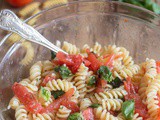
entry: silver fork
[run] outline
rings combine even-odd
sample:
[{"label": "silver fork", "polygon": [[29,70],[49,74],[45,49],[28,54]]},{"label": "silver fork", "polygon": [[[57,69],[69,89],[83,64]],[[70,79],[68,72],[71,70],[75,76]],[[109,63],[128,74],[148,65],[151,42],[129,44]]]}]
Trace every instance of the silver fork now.
[{"label": "silver fork", "polygon": [[63,52],[63,53],[67,54],[66,52],[56,46],[52,43],[50,42],[44,37],[36,30],[32,27],[21,21],[12,11],[5,9],[0,12],[0,28],[4,30],[10,31],[18,34],[23,38],[30,41],[37,43],[44,46],[45,47],[46,47],[51,50],[57,53],[59,51]]}]

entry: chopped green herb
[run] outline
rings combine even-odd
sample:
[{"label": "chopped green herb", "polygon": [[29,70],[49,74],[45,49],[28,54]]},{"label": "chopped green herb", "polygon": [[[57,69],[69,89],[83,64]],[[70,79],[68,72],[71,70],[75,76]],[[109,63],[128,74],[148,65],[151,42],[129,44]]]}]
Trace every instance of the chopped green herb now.
[{"label": "chopped green herb", "polygon": [[91,76],[90,75],[89,80],[87,85],[89,86],[91,86],[95,85],[96,81],[96,76]]},{"label": "chopped green herb", "polygon": [[68,118],[67,120],[84,120],[81,114],[82,113],[73,113],[75,114],[71,114]]},{"label": "chopped green herb", "polygon": [[134,100],[128,100],[130,101],[125,101],[122,105],[122,113],[124,117],[128,120],[132,120],[134,114],[134,110],[135,106]]},{"label": "chopped green herb", "polygon": [[51,91],[51,95],[53,95],[56,100],[59,96],[60,96],[64,94],[65,92],[61,90],[57,90],[59,91]]},{"label": "chopped green herb", "polygon": [[113,88],[117,88],[121,86],[123,83],[123,82],[120,78],[116,77],[113,81],[107,83],[113,86]]},{"label": "chopped green herb", "polygon": [[47,90],[43,87],[42,88],[41,86],[40,91],[39,97],[41,97],[46,101],[48,101],[51,96],[51,92]]},{"label": "chopped green herb", "polygon": [[65,66],[58,66],[54,68],[55,71],[60,73],[61,77],[64,79],[71,77],[73,75],[71,71]]},{"label": "chopped green herb", "polygon": [[112,80],[112,73],[107,66],[101,66],[99,70],[98,69],[97,73],[100,77],[102,80],[106,80],[107,82],[111,82]]},{"label": "chopped green herb", "polygon": [[117,1],[129,3],[135,5],[145,8],[154,12],[157,14],[160,14],[160,6],[158,4],[151,0],[119,0]]},{"label": "chopped green herb", "polygon": [[96,108],[97,108],[101,105],[99,104],[95,104],[97,103],[93,104],[89,107]]},{"label": "chopped green herb", "polygon": [[56,52],[52,51],[51,52],[51,59],[54,59],[56,56]]}]

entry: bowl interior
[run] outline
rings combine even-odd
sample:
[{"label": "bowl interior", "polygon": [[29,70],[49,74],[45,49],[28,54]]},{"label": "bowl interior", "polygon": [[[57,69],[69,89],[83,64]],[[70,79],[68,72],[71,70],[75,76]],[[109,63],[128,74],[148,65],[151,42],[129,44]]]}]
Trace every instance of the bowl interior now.
[{"label": "bowl interior", "polygon": [[[147,58],[153,58],[158,60],[159,49],[160,41],[160,29],[157,25],[158,17],[152,13],[136,7],[129,5],[116,2],[94,1],[88,1],[84,2],[76,2],[69,4],[57,7],[44,11],[37,16],[30,19],[37,17],[37,21],[34,27],[43,35],[49,40],[55,44],[57,39],[62,42],[67,41],[71,43],[76,45],[78,47],[82,47],[85,43],[92,47],[96,41],[104,46],[116,44],[118,46],[122,46],[128,49],[134,60],[138,63],[143,61]],[[0,75],[0,105],[1,119],[13,120],[14,115],[12,110],[7,110],[7,106],[13,94],[11,90],[11,86],[14,82],[19,81],[23,78],[28,77],[29,73],[29,69],[33,63],[39,60],[46,60],[51,58],[50,50],[42,46],[32,43],[34,50],[35,55],[31,63],[26,66],[19,65],[19,62],[25,57],[26,49],[22,47],[21,41],[9,46],[7,42],[8,38],[5,38],[5,43],[0,47],[1,52]]]}]

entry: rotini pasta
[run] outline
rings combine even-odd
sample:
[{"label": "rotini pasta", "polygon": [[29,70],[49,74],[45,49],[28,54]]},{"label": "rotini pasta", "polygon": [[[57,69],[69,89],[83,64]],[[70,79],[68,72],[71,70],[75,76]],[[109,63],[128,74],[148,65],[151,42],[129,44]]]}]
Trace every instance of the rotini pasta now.
[{"label": "rotini pasta", "polygon": [[53,0],[48,0],[44,2],[42,6],[43,9],[49,8],[55,5],[62,4],[64,4],[68,2],[67,0],[57,0],[51,1]]},{"label": "rotini pasta", "polygon": [[[61,42],[58,42],[56,45],[69,53],[68,55],[61,52],[56,53],[56,55],[52,53],[52,57],[51,60],[39,61],[34,64],[30,69],[28,78],[22,79],[19,83],[15,83],[12,87],[14,94],[8,105],[8,109],[13,108],[15,111],[15,116],[16,120],[69,120],[73,119],[75,120],[80,119],[103,120],[125,120],[129,119],[136,120],[157,120],[159,116],[159,112],[160,108],[159,104],[160,88],[160,76],[156,61],[152,59],[147,59],[143,64],[135,64],[129,53],[125,48],[114,45],[110,45],[104,48],[101,44],[97,43],[92,47],[90,47],[86,44],[80,49],[70,43],[66,42],[61,46]],[[25,47],[31,43],[24,42],[23,43]],[[24,62],[27,64],[30,62]]]}]

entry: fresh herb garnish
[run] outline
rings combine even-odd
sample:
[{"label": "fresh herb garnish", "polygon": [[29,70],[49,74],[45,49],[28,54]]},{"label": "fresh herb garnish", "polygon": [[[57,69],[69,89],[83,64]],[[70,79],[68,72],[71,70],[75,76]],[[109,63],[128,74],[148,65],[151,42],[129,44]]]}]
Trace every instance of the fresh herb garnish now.
[{"label": "fresh herb garnish", "polygon": [[56,99],[60,96],[64,94],[65,92],[61,90],[56,90],[58,91],[51,91],[51,96],[52,94],[55,99]]},{"label": "fresh herb garnish", "polygon": [[54,59],[56,56],[56,52],[52,51],[51,52],[51,59]]},{"label": "fresh herb garnish", "polygon": [[122,113],[124,117],[128,120],[132,120],[134,114],[134,110],[135,106],[134,100],[127,100],[129,101],[125,101],[122,105]]},{"label": "fresh herb garnish", "polygon": [[82,113],[73,113],[75,114],[71,114],[68,118],[67,120],[84,120],[81,114]]},{"label": "fresh herb garnish", "polygon": [[157,14],[160,14],[160,6],[158,4],[151,0],[119,0],[117,1],[129,3],[135,5],[145,8],[154,12]]},{"label": "fresh herb garnish", "polygon": [[47,90],[43,87],[42,88],[41,86],[40,91],[39,97],[41,97],[46,101],[48,101],[51,96],[51,92]]},{"label": "fresh herb garnish", "polygon": [[92,108],[97,108],[101,105],[96,103],[89,106]]},{"label": "fresh herb garnish", "polygon": [[100,79],[105,80],[108,82],[111,82],[112,80],[112,73],[107,66],[101,66],[99,70],[97,72],[98,76],[99,74]]},{"label": "fresh herb garnish", "polygon": [[94,86],[96,83],[96,76],[90,76],[89,79],[88,84],[86,85],[90,86]]},{"label": "fresh herb garnish", "polygon": [[60,73],[61,77],[64,79],[71,77],[73,75],[71,71],[65,66],[58,66],[54,68],[55,71]]},{"label": "fresh herb garnish", "polygon": [[121,86],[123,83],[123,82],[120,78],[116,77],[113,81],[107,83],[113,86],[113,88],[117,88]]}]

